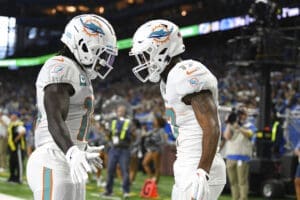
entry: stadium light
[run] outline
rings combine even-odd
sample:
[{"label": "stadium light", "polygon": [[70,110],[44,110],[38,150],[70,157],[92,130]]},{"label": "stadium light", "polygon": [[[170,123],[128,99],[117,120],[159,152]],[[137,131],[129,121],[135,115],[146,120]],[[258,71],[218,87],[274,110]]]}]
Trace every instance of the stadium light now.
[{"label": "stadium light", "polygon": [[[194,25],[183,27],[180,28],[180,32],[184,38],[192,37],[207,34],[214,32],[228,30],[243,26],[247,26],[255,20],[248,15],[244,16],[232,17],[220,19],[221,20],[210,22],[206,22]],[[24,58],[4,59],[0,60],[0,67],[16,66],[17,67],[29,67],[34,66],[41,65],[49,58],[55,55],[55,53],[51,53],[53,54],[49,54],[37,57]],[[300,15],[300,8],[282,8],[283,12],[280,16],[280,18],[292,17]],[[117,45],[119,50],[130,48],[132,45],[132,38],[128,38],[117,41]],[[103,11],[104,13],[104,6]]]}]

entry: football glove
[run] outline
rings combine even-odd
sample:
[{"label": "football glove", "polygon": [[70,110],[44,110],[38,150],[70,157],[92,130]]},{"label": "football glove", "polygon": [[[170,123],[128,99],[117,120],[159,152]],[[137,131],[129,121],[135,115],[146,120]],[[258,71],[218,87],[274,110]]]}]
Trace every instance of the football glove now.
[{"label": "football glove", "polygon": [[85,151],[91,153],[99,153],[104,149],[104,145],[98,146],[91,146],[87,145]]},{"label": "football glove", "polygon": [[75,146],[70,147],[67,152],[66,155],[66,159],[70,167],[70,171],[72,182],[75,184],[80,183],[84,183],[87,181],[88,177],[88,172],[91,172],[91,168],[88,162],[95,159],[99,158],[99,154],[97,153],[91,153],[83,151],[81,151],[78,147],[74,145]]},{"label": "football glove", "polygon": [[192,195],[191,199],[194,200],[208,200],[209,189],[208,182],[209,177],[206,171],[200,168],[198,169],[197,169],[196,173],[193,178],[192,181]]},{"label": "football glove", "polygon": [[89,153],[98,153],[98,157],[94,159],[90,160],[89,161],[90,164],[93,172],[97,172],[97,168],[98,168],[102,169],[103,167],[102,163],[103,163],[102,159],[100,157],[100,152],[104,149],[104,145],[98,146],[91,146],[87,145],[85,151]]}]

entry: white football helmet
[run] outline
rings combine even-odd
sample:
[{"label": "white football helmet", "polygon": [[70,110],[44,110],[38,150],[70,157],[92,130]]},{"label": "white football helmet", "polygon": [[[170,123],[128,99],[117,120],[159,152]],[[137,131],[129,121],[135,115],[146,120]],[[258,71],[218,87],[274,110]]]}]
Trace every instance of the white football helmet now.
[{"label": "white football helmet", "polygon": [[66,25],[65,30],[61,38],[61,40],[70,50],[74,55],[76,59],[86,70],[92,80],[98,76],[103,79],[106,77],[113,68],[114,57],[118,55],[116,35],[113,28],[109,22],[105,19],[97,15],[93,14],[84,14],[75,17]]},{"label": "white football helmet", "polygon": [[174,56],[178,55],[184,52],[185,48],[181,34],[180,34],[178,26],[171,22],[166,20],[153,20],[144,24],[138,28],[134,35],[133,40],[133,46],[129,54],[130,56],[134,56],[139,64],[132,69],[135,75],[140,81],[145,82],[149,80],[152,82],[158,82],[160,79],[160,75],[164,70]]}]

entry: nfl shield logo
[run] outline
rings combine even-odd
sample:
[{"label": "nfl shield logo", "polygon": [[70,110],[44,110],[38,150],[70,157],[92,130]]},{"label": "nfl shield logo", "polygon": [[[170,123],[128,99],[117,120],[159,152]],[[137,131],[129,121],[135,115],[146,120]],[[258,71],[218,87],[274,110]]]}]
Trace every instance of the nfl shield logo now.
[{"label": "nfl shield logo", "polygon": [[79,76],[80,82],[80,86],[87,86],[87,84],[85,76],[81,75]]}]

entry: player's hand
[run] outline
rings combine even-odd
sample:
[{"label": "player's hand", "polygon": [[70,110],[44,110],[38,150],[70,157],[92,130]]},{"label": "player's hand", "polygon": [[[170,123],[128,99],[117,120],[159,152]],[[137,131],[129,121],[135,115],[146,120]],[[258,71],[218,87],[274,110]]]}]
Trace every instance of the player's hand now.
[{"label": "player's hand", "polygon": [[192,195],[191,199],[194,200],[208,200],[209,189],[208,182],[208,175],[206,171],[200,168],[198,169],[197,169],[196,173],[193,178],[192,183]]},{"label": "player's hand", "polygon": [[104,145],[98,146],[91,146],[87,145],[86,147],[86,151],[90,153],[99,153],[104,149]]},{"label": "player's hand", "polygon": [[98,168],[102,169],[103,167],[102,163],[103,163],[102,159],[100,158],[100,154],[103,149],[104,149],[104,145],[98,146],[90,146],[88,144],[85,151],[89,153],[98,153],[98,157],[94,159],[90,160],[89,161],[90,164],[93,172],[97,172],[97,168]]},{"label": "player's hand", "polygon": [[80,183],[84,183],[87,181],[88,177],[88,172],[91,172],[91,168],[89,163],[87,163],[91,160],[98,158],[100,159],[98,153],[91,153],[83,151],[81,151],[77,146],[73,146],[68,149],[68,150],[66,154],[66,158],[68,163],[70,167],[70,171],[72,182],[75,184]]}]

